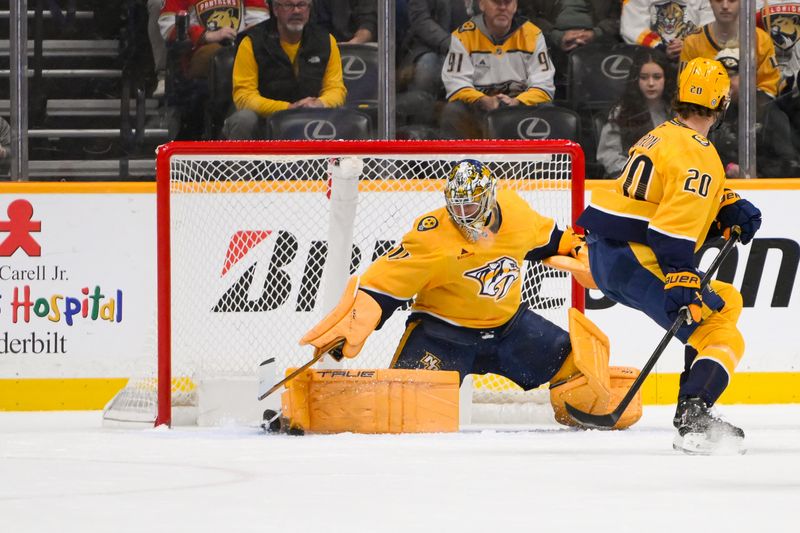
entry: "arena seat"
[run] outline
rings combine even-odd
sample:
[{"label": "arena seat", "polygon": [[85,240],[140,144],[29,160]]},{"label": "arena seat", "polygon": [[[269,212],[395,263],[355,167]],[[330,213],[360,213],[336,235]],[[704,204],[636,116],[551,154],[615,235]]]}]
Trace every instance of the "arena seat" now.
[{"label": "arena seat", "polygon": [[503,107],[488,113],[484,120],[484,128],[487,138],[502,139],[568,139],[576,142],[580,140],[580,123],[578,114],[574,110],[547,104],[535,106],[525,106]]},{"label": "arena seat", "polygon": [[270,116],[267,121],[267,127],[269,138],[276,140],[330,140],[334,139],[357,140],[368,139],[370,135],[369,120],[368,116],[358,111],[344,108],[329,109],[319,108],[299,108],[279,112]]},{"label": "arena seat", "polygon": [[633,62],[633,56],[639,46],[619,43],[617,44],[592,44],[578,48],[570,54],[568,68],[567,100],[571,108],[577,110],[607,108],[614,104],[624,91],[630,68]]},{"label": "arena seat", "polygon": [[345,105],[349,107],[357,107],[367,104],[377,105],[378,93],[378,49],[374,43],[353,44],[341,43],[339,47],[341,58],[344,83],[347,89],[347,95]]}]

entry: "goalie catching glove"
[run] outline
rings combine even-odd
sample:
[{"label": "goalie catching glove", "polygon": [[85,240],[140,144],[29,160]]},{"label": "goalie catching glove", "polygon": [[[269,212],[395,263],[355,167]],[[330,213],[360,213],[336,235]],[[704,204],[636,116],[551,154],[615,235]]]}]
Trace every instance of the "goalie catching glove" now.
[{"label": "goalie catching glove", "polygon": [[377,326],[382,314],[381,306],[367,293],[359,289],[359,277],[351,276],[340,300],[336,307],[323,319],[300,339],[300,345],[312,345],[318,350],[325,348],[339,340],[345,340],[340,353],[345,357],[353,358],[360,352],[367,338]]}]

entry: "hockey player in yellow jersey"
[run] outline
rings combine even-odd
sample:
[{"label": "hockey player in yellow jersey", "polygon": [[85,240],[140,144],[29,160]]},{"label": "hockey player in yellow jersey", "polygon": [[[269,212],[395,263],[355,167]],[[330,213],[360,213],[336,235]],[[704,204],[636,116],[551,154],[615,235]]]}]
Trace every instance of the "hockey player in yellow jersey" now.
[{"label": "hockey player in yellow jersey", "polygon": [[695,266],[695,252],[709,239],[728,235],[734,226],[741,228],[741,243],[748,244],[761,224],[761,212],[751,203],[725,187],[725,174],[716,150],[706,137],[710,129],[725,111],[728,102],[730,82],[724,67],[714,59],[697,58],[688,62],[681,74],[673,106],[678,117],[659,125],[630,148],[628,161],[612,191],[597,190],[578,222],[586,231],[592,276],[603,293],[614,301],[642,311],[667,330],[685,306],[691,311],[692,322],[682,326],[676,335],[686,346],[685,369],[681,376],[678,403],[674,423],[678,431],[673,447],[691,453],[709,453],[723,443],[742,448],[744,435],[742,430],[716,417],[710,409],[728,385],[731,375],[744,353],[744,340],[736,325],[742,309],[742,297],[732,285],[715,280],[700,294],[700,275]]},{"label": "hockey player in yellow jersey", "polygon": [[[579,253],[584,241],[570,229],[560,230],[554,220],[536,212],[513,190],[496,190],[496,179],[488,167],[475,159],[456,163],[445,185],[445,206],[418,217],[400,244],[370,265],[357,284],[352,280],[337,309],[305,335],[300,344],[310,344],[319,349],[340,338],[346,339],[342,355],[355,357],[372,331],[383,324],[398,307],[413,298],[410,315],[390,367],[401,369],[454,370],[460,375],[492,373],[502,375],[527,390],[549,382],[557,420],[566,424],[573,423],[564,409],[564,400],[577,401],[593,412],[601,412],[627,391],[627,386],[639,373],[633,368],[608,368],[608,340],[584,315],[571,310],[569,333],[535,313],[522,300],[524,262],[554,257],[585,257]],[[641,401],[639,397],[616,426],[621,429],[635,422],[641,416]],[[592,345],[605,347],[598,351],[578,349],[588,337],[599,340]]]}]

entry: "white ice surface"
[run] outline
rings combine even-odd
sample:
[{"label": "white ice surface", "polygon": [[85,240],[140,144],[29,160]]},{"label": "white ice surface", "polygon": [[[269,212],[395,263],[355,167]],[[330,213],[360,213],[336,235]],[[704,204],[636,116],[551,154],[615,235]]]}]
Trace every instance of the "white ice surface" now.
[{"label": "white ice surface", "polygon": [[672,452],[671,407],[648,407],[640,424],[625,432],[575,431],[551,427],[525,432],[485,432],[433,435],[365,436],[352,434],[298,437],[265,435],[258,430],[241,428],[117,430],[101,429],[99,413],[0,413],[0,529],[3,533],[46,532],[418,532],[605,532],[800,532],[800,405],[781,406],[722,406],[721,413],[747,431],[747,455],[699,457]]}]

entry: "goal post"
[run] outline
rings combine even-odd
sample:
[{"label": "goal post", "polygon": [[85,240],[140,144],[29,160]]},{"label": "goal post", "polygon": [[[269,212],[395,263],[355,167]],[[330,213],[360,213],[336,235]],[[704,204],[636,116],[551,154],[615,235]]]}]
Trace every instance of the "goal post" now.
[{"label": "goal post", "polygon": [[[499,186],[516,189],[536,210],[555,219],[561,227],[574,224],[584,203],[584,155],[576,142],[555,140],[471,140],[467,141],[317,141],[173,142],[159,147],[157,161],[158,275],[158,352],[152,361],[144,361],[125,389],[105,409],[119,419],[132,403],[140,415],[132,418],[169,425],[175,422],[172,406],[197,408],[204,382],[231,379],[235,385],[211,396],[229,398],[241,394],[255,403],[246,407],[251,416],[257,409],[255,387],[236,380],[254,379],[260,362],[274,356],[279,370],[303,364],[312,354],[297,345],[299,337],[325,314],[350,273],[359,273],[398,242],[419,215],[444,205],[443,183],[454,162],[467,157],[484,161],[499,179]],[[584,308],[584,289],[564,273],[526,262],[523,278],[523,299],[537,312],[566,329],[568,307]],[[345,368],[386,368],[401,336],[408,307],[399,309],[382,329],[371,335],[359,357],[344,362]],[[474,376],[475,396],[509,403],[521,390],[493,376]]]}]

